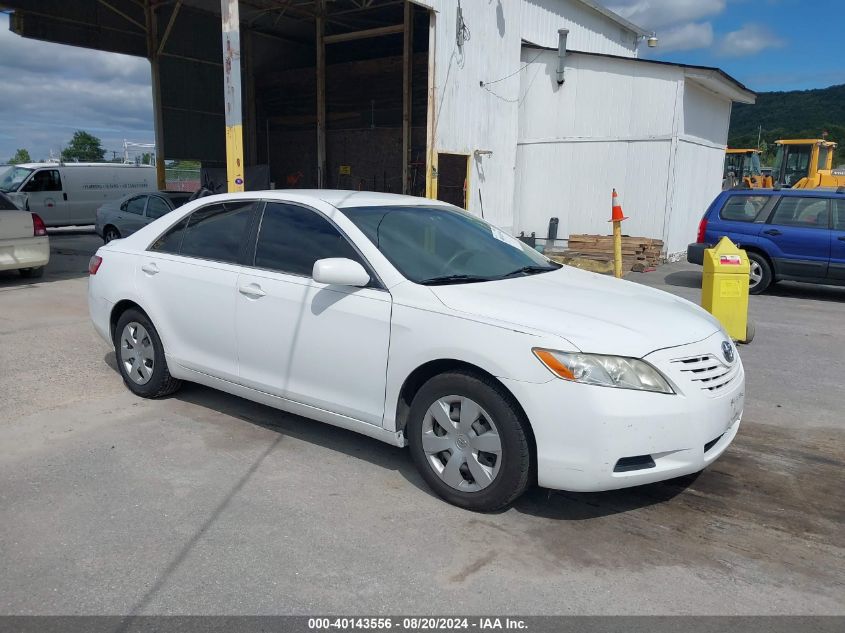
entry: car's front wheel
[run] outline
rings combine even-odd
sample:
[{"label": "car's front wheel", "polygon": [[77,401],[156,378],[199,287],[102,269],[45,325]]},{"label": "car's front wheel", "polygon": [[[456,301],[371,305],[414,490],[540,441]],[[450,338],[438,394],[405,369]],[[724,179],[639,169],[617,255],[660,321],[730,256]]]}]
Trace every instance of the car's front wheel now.
[{"label": "car's front wheel", "polygon": [[172,377],[169,373],[161,340],[153,324],[146,314],[136,309],[128,309],[119,317],[114,332],[114,343],[117,365],[127,387],[136,395],[147,398],[158,398],[175,392],[181,385],[181,381]]},{"label": "car's front wheel", "polygon": [[406,431],[413,460],[422,477],[438,495],[455,505],[477,511],[495,511],[507,505],[521,495],[528,485],[531,471],[531,452],[526,422],[518,406],[507,392],[493,380],[473,373],[457,371],[435,376],[425,383],[415,396],[411,405]]},{"label": "car's front wheel", "polygon": [[755,252],[748,252],[750,268],[749,279],[749,293],[754,295],[763,293],[772,283],[772,271],[770,265],[765,257]]}]

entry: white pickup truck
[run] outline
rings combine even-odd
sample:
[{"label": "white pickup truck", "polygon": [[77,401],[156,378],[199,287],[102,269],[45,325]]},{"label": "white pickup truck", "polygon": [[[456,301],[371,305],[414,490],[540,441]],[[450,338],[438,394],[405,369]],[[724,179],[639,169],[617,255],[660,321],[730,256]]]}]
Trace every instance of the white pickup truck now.
[{"label": "white pickup truck", "polygon": [[49,240],[44,223],[38,214],[18,209],[6,195],[0,192],[0,271],[18,269],[23,277],[41,277],[50,255]]}]

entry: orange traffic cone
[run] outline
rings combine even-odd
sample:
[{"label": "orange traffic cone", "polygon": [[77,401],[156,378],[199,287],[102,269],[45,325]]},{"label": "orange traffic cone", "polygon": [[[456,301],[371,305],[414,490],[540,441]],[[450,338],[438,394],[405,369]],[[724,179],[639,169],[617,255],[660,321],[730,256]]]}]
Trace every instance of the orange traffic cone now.
[{"label": "orange traffic cone", "polygon": [[614,187],[612,194],[612,216],[609,222],[622,221],[628,219],[626,215],[624,217],[620,199]]}]

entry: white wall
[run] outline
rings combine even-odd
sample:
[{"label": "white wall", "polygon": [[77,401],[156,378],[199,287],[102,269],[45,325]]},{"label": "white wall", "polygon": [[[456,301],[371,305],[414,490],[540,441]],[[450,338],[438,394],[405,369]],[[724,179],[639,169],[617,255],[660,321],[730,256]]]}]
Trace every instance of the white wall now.
[{"label": "white wall", "polygon": [[[435,21],[436,37],[435,50],[435,152],[470,154],[471,168],[469,181],[470,195],[469,211],[479,215],[483,214],[485,218],[507,230],[513,230],[512,200],[518,117],[519,72],[521,47],[519,2],[511,0],[462,2],[464,20],[472,37],[459,48],[456,42],[456,0],[432,0],[437,11]],[[476,150],[493,152],[476,159],[473,155]],[[482,82],[494,82],[486,89],[478,85]]]},{"label": "white wall", "polygon": [[515,231],[545,237],[550,217],[559,217],[558,237],[564,238],[573,233],[610,233],[611,190],[615,187],[622,197],[624,213],[630,217],[622,226],[626,234],[664,239],[668,254],[680,254],[693,239],[700,216],[721,187],[721,173],[730,112],[730,100],[702,88],[686,78],[683,67],[571,53],[568,57],[564,85],[559,87],[556,82],[557,52],[524,48],[522,60],[529,65],[521,75],[519,130],[514,198]]},{"label": "white wall", "polygon": [[[557,46],[557,28],[570,28],[569,45],[593,51],[635,56],[634,33],[622,30],[618,24],[576,0],[474,0],[462,2],[463,16],[472,38],[459,48],[456,43],[456,20],[457,0],[419,0],[418,4],[435,9],[435,152],[469,154],[471,158],[469,210],[485,218],[507,230],[514,230],[513,190],[516,159],[520,92],[522,38],[543,42],[553,38],[553,45]],[[476,150],[493,152],[487,155],[473,156]],[[601,121],[592,126],[596,134],[602,127]]]},{"label": "white wall", "polygon": [[[558,28],[569,28],[567,47],[571,50],[605,53],[631,57],[637,57],[636,34],[623,28],[619,24],[577,0],[521,0],[522,12],[521,29],[522,39],[539,46],[550,47],[558,47]],[[495,0],[499,2],[512,2],[515,0]]]}]

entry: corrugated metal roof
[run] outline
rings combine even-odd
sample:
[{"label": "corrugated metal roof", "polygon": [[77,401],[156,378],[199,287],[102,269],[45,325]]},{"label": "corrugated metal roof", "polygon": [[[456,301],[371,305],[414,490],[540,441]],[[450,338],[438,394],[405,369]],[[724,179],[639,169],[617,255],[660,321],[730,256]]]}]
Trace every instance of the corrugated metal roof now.
[{"label": "corrugated metal roof", "polygon": [[593,0],[578,0],[583,4],[587,6],[608,18],[616,22],[625,28],[631,31],[637,35],[648,35],[652,32],[646,30],[639,26],[631,22],[595,1]]},{"label": "corrugated metal roof", "polygon": [[[573,50],[569,50],[568,53],[573,54],[593,56],[632,62],[653,64],[678,67],[686,69],[708,72],[718,75],[720,79],[732,85],[734,89],[744,92],[750,98],[752,103],[756,99],[757,93],[747,87],[742,83],[718,67],[714,67],[688,64],[659,60],[629,57],[604,53],[599,53]],[[556,48],[540,46],[531,42],[523,41],[523,46],[529,48],[556,51]]]}]

